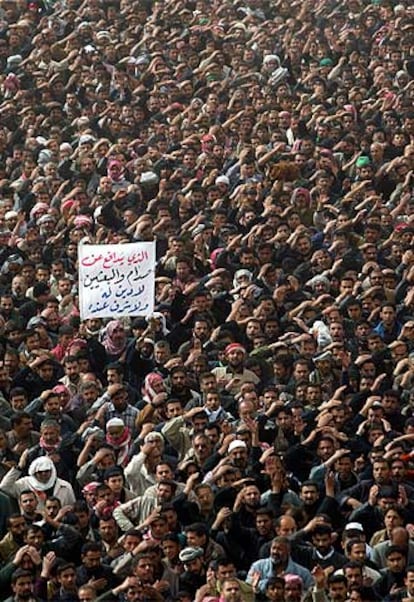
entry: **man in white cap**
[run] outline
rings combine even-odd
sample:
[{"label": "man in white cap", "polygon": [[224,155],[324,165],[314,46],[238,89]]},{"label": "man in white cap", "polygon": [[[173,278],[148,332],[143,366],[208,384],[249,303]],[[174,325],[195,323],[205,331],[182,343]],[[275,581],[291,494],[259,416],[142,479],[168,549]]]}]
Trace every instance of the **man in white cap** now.
[{"label": "man in white cap", "polygon": [[232,464],[233,465],[242,470],[246,469],[248,462],[248,451],[247,446],[245,442],[239,439],[235,439],[235,440],[231,442],[228,448],[228,456]]},{"label": "man in white cap", "polygon": [[203,586],[206,582],[206,572],[204,564],[204,553],[202,548],[198,547],[186,547],[179,553],[179,560],[183,563],[185,571],[180,576],[180,590],[184,590],[190,593],[193,600],[197,590]]}]

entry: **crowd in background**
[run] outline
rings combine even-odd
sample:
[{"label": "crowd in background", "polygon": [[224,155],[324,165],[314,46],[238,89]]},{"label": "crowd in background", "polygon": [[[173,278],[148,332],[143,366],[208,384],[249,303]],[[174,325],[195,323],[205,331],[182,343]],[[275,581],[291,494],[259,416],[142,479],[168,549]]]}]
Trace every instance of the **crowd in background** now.
[{"label": "crowd in background", "polygon": [[[409,0],[62,0],[0,0],[0,598],[9,602],[267,602],[408,602],[414,599],[414,247],[414,7]],[[78,245],[156,241],[155,314],[117,319],[80,319],[78,291]]]}]

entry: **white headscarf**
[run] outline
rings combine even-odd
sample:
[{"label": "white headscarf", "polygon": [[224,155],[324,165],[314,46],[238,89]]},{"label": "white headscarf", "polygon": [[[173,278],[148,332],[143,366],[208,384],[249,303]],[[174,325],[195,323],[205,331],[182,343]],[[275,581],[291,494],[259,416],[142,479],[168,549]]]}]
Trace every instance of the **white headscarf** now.
[{"label": "white headscarf", "polygon": [[[28,471],[29,477],[29,485],[32,490],[37,491],[46,491],[54,487],[57,478],[57,474],[55,466],[53,462],[48,456],[42,456],[37,458],[31,463]],[[40,471],[48,471],[51,470],[51,475],[47,482],[45,483],[38,481],[36,477],[36,473]]]},{"label": "white headscarf", "polygon": [[253,276],[252,272],[251,272],[247,269],[241,268],[235,272],[233,280],[233,288],[237,290],[238,289],[240,288],[241,284],[239,281],[240,278],[246,278],[250,284],[251,281],[252,283]]},{"label": "white headscarf", "polygon": [[161,331],[164,336],[168,335],[170,331],[167,327],[167,323],[166,318],[164,314],[160,312],[154,312],[151,317],[156,319],[160,321],[161,323]]}]

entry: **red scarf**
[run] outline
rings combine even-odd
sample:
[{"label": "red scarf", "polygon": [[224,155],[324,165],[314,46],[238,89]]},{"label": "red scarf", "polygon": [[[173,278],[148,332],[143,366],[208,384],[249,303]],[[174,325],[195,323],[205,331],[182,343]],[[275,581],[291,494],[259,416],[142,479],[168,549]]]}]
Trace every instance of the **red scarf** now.
[{"label": "red scarf", "polygon": [[45,442],[43,437],[40,437],[39,444],[41,448],[45,450],[48,454],[53,453],[57,451],[61,443],[61,439],[59,439],[58,443],[54,444],[48,444]]},{"label": "red scarf", "polygon": [[117,453],[117,465],[122,466],[126,466],[128,462],[129,458],[129,451],[131,439],[129,428],[125,427],[121,436],[116,438],[112,437],[110,433],[106,433],[106,439],[107,443],[111,445]]}]

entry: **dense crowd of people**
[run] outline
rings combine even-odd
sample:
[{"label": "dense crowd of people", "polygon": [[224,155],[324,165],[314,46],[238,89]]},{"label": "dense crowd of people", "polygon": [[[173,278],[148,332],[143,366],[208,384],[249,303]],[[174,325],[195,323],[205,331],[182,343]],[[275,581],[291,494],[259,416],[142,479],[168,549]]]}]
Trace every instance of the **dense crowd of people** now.
[{"label": "dense crowd of people", "polygon": [[[414,246],[414,5],[408,0],[38,0],[0,0],[0,598],[9,602],[256,602],[408,602],[414,599]],[[78,292],[78,245],[156,241],[155,312],[150,316],[80,319]]]}]

